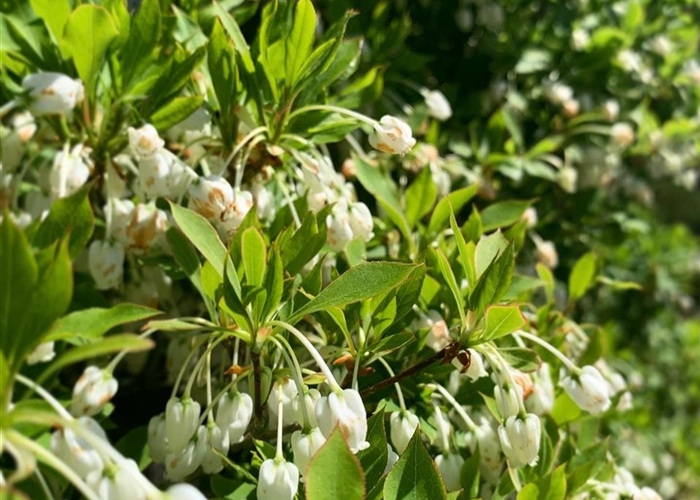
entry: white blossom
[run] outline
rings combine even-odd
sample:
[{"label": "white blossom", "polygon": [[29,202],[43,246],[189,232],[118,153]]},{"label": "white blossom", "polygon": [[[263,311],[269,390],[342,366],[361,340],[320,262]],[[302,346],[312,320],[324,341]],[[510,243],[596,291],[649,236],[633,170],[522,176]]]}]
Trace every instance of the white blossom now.
[{"label": "white blossom", "polygon": [[44,342],[38,345],[29,355],[27,359],[27,364],[31,365],[39,363],[51,361],[55,356],[54,346],[55,344],[53,340],[48,342]]},{"label": "white blossom", "polygon": [[229,237],[232,236],[241,224],[248,213],[253,206],[253,196],[249,191],[237,189],[233,193],[233,198],[232,203],[228,204],[220,216],[219,225]]},{"label": "white blossom", "polygon": [[441,91],[435,90],[430,91],[424,88],[421,92],[425,100],[425,102],[428,108],[428,114],[439,121],[445,121],[452,116],[452,109],[449,102]]},{"label": "white blossom", "polygon": [[229,434],[225,429],[224,431],[215,424],[207,428],[207,444],[201,465],[204,473],[209,474],[214,474],[220,472],[223,468],[223,460],[219,454],[227,456],[229,448]]},{"label": "white blossom", "polygon": [[67,144],[62,151],[57,153],[54,159],[50,174],[51,195],[54,200],[70,196],[80,189],[88,180],[90,173],[90,168],[88,160],[89,148],[84,148],[82,144],[76,144],[69,153]]},{"label": "white blossom", "polygon": [[205,178],[201,177],[189,186],[189,208],[195,211],[204,217],[210,220],[215,220],[220,218],[226,207],[233,202],[233,189],[227,180],[219,176],[212,175]]},{"label": "white blossom", "polygon": [[356,453],[369,447],[369,443],[366,441],[367,429],[367,421],[365,408],[359,393],[352,389],[346,389],[339,393],[333,392],[328,397],[322,397],[317,401],[315,409],[316,417],[320,428],[324,436],[328,437],[336,426],[352,452]]},{"label": "white blossom", "polygon": [[[171,445],[171,450],[166,456],[165,462],[166,470],[166,476],[173,481],[178,481],[183,479],[191,474],[201,465],[207,450],[207,429],[203,426],[199,426],[194,435],[184,446],[175,450]],[[168,424],[166,411],[166,426]],[[170,443],[170,432],[168,438]]]},{"label": "white blossom", "polygon": [[387,443],[387,463],[383,474],[387,474],[393,467],[399,459],[399,455],[392,449],[391,445]]},{"label": "white blossom", "polygon": [[216,422],[219,427],[227,432],[231,444],[235,444],[241,442],[253,415],[253,402],[251,396],[246,393],[236,392],[234,395],[228,393],[221,397],[218,402],[216,416]]},{"label": "white blossom", "polygon": [[88,366],[83,373],[74,386],[71,403],[71,413],[76,416],[92,416],[100,412],[106,403],[110,401],[117,391],[118,387],[118,382],[111,374],[95,366]]},{"label": "white blossom", "polygon": [[291,444],[294,458],[294,462],[303,477],[306,473],[309,463],[313,457],[327,440],[319,428],[313,427],[307,432],[298,430],[293,433],[291,439]]},{"label": "white blossom", "polygon": [[[276,425],[279,409],[280,397],[283,405],[283,425],[289,425],[296,422],[296,412],[295,405],[299,392],[295,382],[291,379],[282,379],[275,382],[272,386],[267,401],[268,411],[270,416],[269,420],[272,425]],[[277,388],[281,386],[281,391]]]},{"label": "white blossom", "polygon": [[550,373],[549,364],[543,362],[534,377],[535,382],[533,386],[533,391],[529,394],[525,400],[525,407],[530,412],[540,415],[550,412],[553,408],[555,396],[554,389]]},{"label": "white blossom", "polygon": [[154,462],[160,463],[164,463],[167,453],[167,435],[165,417],[163,413],[151,418],[149,422],[147,434],[147,442],[150,455]]},{"label": "white blossom", "polygon": [[522,388],[517,384],[505,386],[495,385],[494,390],[494,395],[499,412],[504,420],[512,416],[517,416],[519,413],[522,406],[523,396]]},{"label": "white blossom", "polygon": [[589,412],[594,415],[601,413],[607,410],[611,404],[608,384],[598,369],[590,365],[586,365],[581,369],[581,373],[576,375],[567,375],[560,380],[560,384],[581,409]]},{"label": "white blossom", "polygon": [[416,141],[412,136],[412,132],[409,126],[403,121],[393,116],[385,115],[380,121],[375,123],[373,132],[369,137],[370,144],[376,149],[383,152],[391,154],[399,154],[403,155],[415,145]]},{"label": "white blossom", "polygon": [[537,243],[537,260],[548,268],[553,269],[558,266],[558,254],[555,246],[553,242],[549,241],[542,241]]},{"label": "white blossom", "polygon": [[[101,472],[104,466],[104,463],[100,454],[81,436],[75,433],[70,428],[65,428],[54,432],[51,436],[51,450],[53,454],[67,465],[82,478],[86,478],[88,474],[94,471]],[[95,420],[89,417],[79,417],[78,422],[85,432],[90,432],[98,438],[107,442],[107,438],[105,432]]]},{"label": "white blossom", "polygon": [[258,480],[257,495],[257,500],[292,500],[296,494],[298,489],[299,475],[299,470],[294,464],[283,459],[279,460],[272,459],[268,459],[263,462],[260,468]]},{"label": "white blossom", "polygon": [[151,157],[160,151],[164,145],[164,141],[160,137],[154,126],[150,124],[147,124],[138,129],[130,127],[128,129],[129,146],[133,154],[140,159]]},{"label": "white blossom", "polygon": [[173,397],[167,402],[165,415],[166,433],[170,451],[176,454],[185,448],[196,431],[197,431],[201,408],[199,403],[191,399],[182,399]]},{"label": "white blossom", "polygon": [[629,146],[634,142],[635,138],[635,134],[634,130],[628,123],[622,122],[618,122],[611,127],[610,134],[614,143],[620,147],[625,148]]},{"label": "white blossom", "polygon": [[[141,482],[146,480],[138,469],[138,465],[132,460],[128,459],[120,460],[116,465],[109,466],[117,469],[109,474],[103,474],[103,471],[94,470],[86,477],[86,482],[95,492],[99,498],[110,500],[147,500],[147,493]],[[144,479],[141,480],[136,476],[140,476]]]},{"label": "white blossom", "polygon": [[98,240],[94,240],[89,247],[88,264],[90,272],[96,284],[96,288],[100,290],[105,290],[118,287],[122,281],[125,254],[123,245],[117,241],[111,242]]},{"label": "white blossom", "polygon": [[372,237],[374,224],[371,212],[365,203],[361,202],[357,202],[350,204],[348,212],[349,216],[348,221],[353,234],[353,238],[360,238],[367,243]]},{"label": "white blossom", "polygon": [[491,424],[487,419],[483,418],[475,431],[476,442],[478,446],[480,458],[480,470],[487,481],[494,483],[499,479],[502,467],[501,448],[498,436]]},{"label": "white blossom", "polygon": [[153,202],[146,204],[140,204],[136,205],[131,213],[125,229],[125,234],[127,242],[126,247],[136,253],[144,253],[162,244],[167,224],[167,216],[165,212],[157,208]]},{"label": "white blossom", "polygon": [[23,90],[28,91],[31,101],[28,108],[34,116],[53,115],[65,115],[84,99],[84,88],[81,81],[72,79],[64,74],[47,72],[41,72],[28,75],[23,79],[22,84]]},{"label": "white blossom", "polygon": [[206,500],[206,497],[195,487],[188,483],[180,483],[171,486],[166,490],[165,495],[166,500]]},{"label": "white blossom", "polygon": [[407,411],[393,412],[390,416],[390,432],[391,440],[397,452],[401,454],[404,452],[419,425],[419,420],[417,416],[410,411],[406,410]]},{"label": "white blossom", "polygon": [[534,465],[538,462],[540,445],[541,429],[541,425],[539,417],[533,414],[529,414],[523,419],[518,416],[511,416],[502,424],[498,427],[498,433],[503,451],[513,467],[522,467],[526,465]]},{"label": "white blossom", "polygon": [[440,454],[435,457],[434,461],[438,471],[442,477],[445,487],[448,492],[456,491],[461,488],[460,477],[461,470],[464,460],[460,455],[453,453],[445,455]]}]

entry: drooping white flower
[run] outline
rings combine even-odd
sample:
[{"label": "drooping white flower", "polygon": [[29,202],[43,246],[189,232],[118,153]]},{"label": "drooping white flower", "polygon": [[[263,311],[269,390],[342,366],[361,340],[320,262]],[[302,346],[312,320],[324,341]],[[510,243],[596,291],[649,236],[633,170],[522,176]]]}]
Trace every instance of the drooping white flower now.
[{"label": "drooping white flower", "polygon": [[68,151],[68,145],[65,146],[63,150],[57,153],[54,159],[50,174],[50,183],[51,195],[54,200],[70,196],[80,189],[86,182],[90,174],[90,168],[88,158],[89,148],[84,148],[82,144],[78,144]]},{"label": "drooping white flower", "polygon": [[349,223],[353,234],[353,238],[360,238],[367,243],[372,237],[374,224],[371,212],[365,203],[361,202],[350,203],[348,211],[349,217]]},{"label": "drooping white flower", "polygon": [[154,462],[163,463],[166,457],[168,445],[165,419],[165,415],[162,413],[151,418],[149,422],[147,434],[147,442],[150,455]]},{"label": "drooping white flower", "polygon": [[435,457],[434,462],[448,492],[456,491],[461,488],[460,481],[460,474],[464,459],[459,454],[451,453],[446,455],[440,454]]},{"label": "drooping white flower", "polygon": [[77,417],[82,416],[92,416],[100,412],[106,403],[110,401],[117,391],[118,387],[118,382],[111,374],[95,366],[88,366],[76,383],[74,387],[71,403],[71,413]]},{"label": "drooping white flower", "polygon": [[419,425],[419,419],[415,414],[407,410],[404,412],[393,412],[390,416],[390,432],[391,440],[398,453],[402,454],[405,450],[408,444]]},{"label": "drooping white flower", "polygon": [[[279,409],[280,397],[283,405],[283,425],[289,425],[296,422],[296,412],[294,406],[299,393],[295,382],[291,379],[280,379],[273,384],[267,401],[268,411],[270,416],[269,420],[271,424],[276,425]],[[281,391],[277,388],[281,386]]]},{"label": "drooping white flower", "polygon": [[[310,389],[299,395],[292,401],[292,405],[296,421],[303,427],[318,427],[318,425],[315,414],[315,407],[316,403],[321,396],[320,392],[316,389]],[[304,419],[304,415],[306,415],[306,420]]]},{"label": "drooping white flower", "polygon": [[632,495],[632,500],[663,500],[657,491],[649,487],[645,487],[636,490]]},{"label": "drooping white flower", "polygon": [[235,444],[241,442],[253,415],[253,402],[250,394],[239,392],[232,394],[228,393],[221,397],[218,403],[216,415],[216,422],[219,427],[227,432],[231,444]]},{"label": "drooping white flower", "polygon": [[513,467],[522,467],[526,465],[534,465],[538,462],[540,445],[541,429],[541,423],[539,417],[533,414],[529,414],[523,419],[518,416],[511,416],[502,424],[498,427],[498,434],[503,451]]},{"label": "drooping white flower", "polygon": [[96,284],[96,288],[100,290],[105,290],[118,287],[121,283],[123,274],[123,267],[125,255],[124,248],[121,243],[96,240],[91,243],[89,250],[88,263],[90,272]]},{"label": "drooping white flower", "polygon": [[23,89],[29,92],[30,101],[29,110],[34,116],[53,115],[65,115],[74,109],[84,98],[84,88],[81,80],[73,79],[63,74],[47,72],[41,72],[28,75],[23,79],[22,84]]},{"label": "drooping white flower", "polygon": [[130,215],[128,223],[125,229],[125,234],[127,242],[126,247],[136,253],[144,253],[153,248],[161,245],[167,225],[167,214],[163,211],[157,208],[153,202],[146,204],[140,204],[136,205]]},{"label": "drooping white flower", "polygon": [[250,184],[250,189],[256,208],[256,213],[259,219],[267,221],[273,221],[276,211],[275,199],[269,189],[261,182],[255,182],[255,181]]},{"label": "drooping white flower", "polygon": [[95,492],[99,498],[110,500],[147,500],[147,493],[141,482],[137,476],[142,476],[137,464],[133,460],[125,459],[110,467],[110,474],[104,474],[103,471],[93,471],[86,477],[86,482]]},{"label": "drooping white flower", "polygon": [[339,252],[344,250],[347,245],[353,238],[353,230],[351,224],[351,218],[347,208],[347,203],[342,198],[333,208],[331,212],[326,218],[327,232],[327,242],[332,249]]},{"label": "drooping white flower", "polygon": [[268,459],[263,462],[260,468],[256,493],[258,500],[292,500],[298,491],[299,471],[295,464],[282,459],[280,460]]},{"label": "drooping white flower", "polygon": [[356,453],[369,447],[369,443],[366,441],[367,429],[367,421],[365,408],[359,393],[352,389],[346,389],[341,392],[332,392],[328,397],[322,397],[317,401],[315,409],[316,417],[320,428],[324,436],[328,437],[337,425],[340,432],[351,451]]},{"label": "drooping white flower", "polygon": [[[197,430],[201,408],[199,403],[191,399],[182,399],[174,397],[169,400],[166,405],[165,420],[167,440],[170,451],[176,454],[186,447]],[[205,430],[205,439],[206,441],[206,428]]]},{"label": "drooping white flower", "polygon": [[133,154],[139,158],[146,158],[151,157],[161,150],[164,146],[164,141],[160,137],[154,126],[150,124],[147,124],[138,129],[130,127],[128,129],[129,146]]},{"label": "drooping white flower", "polygon": [[413,137],[410,127],[403,121],[395,117],[388,115],[384,115],[380,121],[375,123],[373,132],[369,137],[370,144],[376,149],[383,152],[391,154],[399,154],[403,155],[415,145],[416,141]]},{"label": "drooping white flower", "polygon": [[[67,465],[82,478],[86,478],[88,474],[94,471],[101,472],[104,466],[104,463],[100,454],[82,437],[76,434],[69,428],[55,431],[51,436],[51,450],[53,454]],[[107,443],[107,437],[104,431],[98,423],[93,419],[89,417],[81,417],[77,419],[81,426],[86,432],[90,432]]]},{"label": "drooping white flower", "polygon": [[616,120],[618,116],[620,111],[620,107],[618,101],[612,99],[608,99],[604,104],[603,109],[606,119],[611,122]]},{"label": "drooping white flower", "polygon": [[307,433],[298,430],[293,433],[291,439],[292,451],[293,449],[294,462],[302,476],[305,475],[308,465],[313,457],[323,445],[326,441],[326,438],[318,427],[314,427]]},{"label": "drooping white flower", "polygon": [[222,431],[217,425],[213,425],[207,428],[207,444],[204,456],[201,464],[203,472],[207,474],[214,474],[220,472],[223,468],[223,460],[219,454],[226,456],[229,449],[229,435],[227,431]]},{"label": "drooping white flower", "polygon": [[555,246],[553,242],[549,241],[542,241],[537,243],[537,247],[536,251],[537,255],[537,260],[548,268],[553,269],[558,266],[558,254]]},{"label": "drooping white flower", "polygon": [[[191,474],[201,465],[207,450],[207,430],[205,426],[199,426],[196,431],[193,437],[188,441],[184,447],[178,449],[178,451],[172,451],[167,454],[165,459],[166,475],[171,481],[178,481],[183,479]],[[166,413],[166,426],[167,424],[167,411]]]},{"label": "drooping white flower", "polygon": [[555,398],[554,389],[550,373],[549,364],[543,362],[534,377],[535,382],[533,386],[533,391],[529,394],[525,400],[525,407],[530,412],[540,415],[550,412],[553,407]]},{"label": "drooping white flower", "polygon": [[504,420],[512,416],[518,415],[522,406],[523,396],[522,388],[517,384],[504,386],[495,385],[494,390],[494,395],[500,414]]},{"label": "drooping white flower", "polygon": [[166,490],[165,495],[166,500],[206,500],[206,497],[195,487],[188,483],[180,483],[171,486]]},{"label": "drooping white flower", "polygon": [[434,404],[434,417],[435,427],[437,431],[434,444],[441,449],[444,454],[449,454],[451,449],[450,444],[450,437],[452,433],[452,425],[446,415],[442,411],[438,405]]},{"label": "drooping white flower", "polygon": [[613,125],[610,130],[610,134],[612,139],[615,144],[623,148],[630,146],[635,140],[635,134],[634,130],[628,123],[622,122],[618,122]]},{"label": "drooping white flower", "polygon": [[201,177],[189,186],[189,208],[195,211],[204,217],[210,220],[218,219],[225,209],[233,200],[233,189],[228,181],[220,176],[212,175],[206,178]]},{"label": "drooping white flower", "polygon": [[229,237],[232,236],[241,224],[253,206],[253,196],[249,191],[237,189],[233,193],[233,198],[232,203],[228,204],[220,216],[219,225]]},{"label": "drooping white flower", "polygon": [[434,90],[430,91],[424,88],[421,92],[425,100],[426,105],[428,108],[428,114],[439,121],[445,121],[452,116],[452,109],[450,103],[442,92],[438,90]]},{"label": "drooping white flower", "polygon": [[501,446],[496,432],[487,419],[483,418],[475,431],[476,443],[478,446],[480,458],[480,470],[485,479],[491,483],[496,483],[501,473],[503,462],[501,456]]},{"label": "drooping white flower", "polygon": [[580,408],[594,415],[600,414],[608,409],[611,404],[608,384],[598,369],[590,365],[586,365],[581,369],[581,373],[577,375],[567,375],[560,380],[560,384]]},{"label": "drooping white flower", "polygon": [[27,364],[31,365],[43,362],[47,362],[52,360],[55,356],[54,345],[56,344],[52,341],[44,342],[38,345],[29,355],[27,359]]}]

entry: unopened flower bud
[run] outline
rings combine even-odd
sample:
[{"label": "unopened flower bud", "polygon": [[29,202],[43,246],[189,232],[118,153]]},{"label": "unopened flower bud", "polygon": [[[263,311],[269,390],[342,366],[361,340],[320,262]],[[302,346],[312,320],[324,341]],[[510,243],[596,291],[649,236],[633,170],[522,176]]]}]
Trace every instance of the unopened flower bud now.
[{"label": "unopened flower bud", "polygon": [[326,441],[326,439],[318,427],[313,427],[308,433],[304,433],[298,430],[293,433],[291,438],[291,442],[293,453],[295,463],[302,476],[307,472],[308,465],[313,457],[323,445]]},{"label": "unopened flower bud", "polygon": [[549,241],[543,241],[537,244],[537,260],[548,268],[553,269],[558,266],[558,254],[555,246],[553,242]]},{"label": "unopened flower bud", "polygon": [[260,468],[258,480],[257,495],[257,500],[292,500],[296,494],[298,489],[299,475],[299,470],[294,464],[283,459],[279,461],[272,459],[268,459],[263,462]]},{"label": "unopened flower bud", "polygon": [[611,128],[610,132],[613,142],[619,146],[625,148],[629,146],[634,142],[635,138],[635,133],[632,127],[627,123],[623,122],[619,122],[614,124]]},{"label": "unopened flower bud", "polygon": [[443,480],[445,487],[448,492],[456,491],[461,488],[460,476],[461,470],[464,460],[460,455],[453,453],[446,455],[440,454],[435,457],[434,461],[439,473]]},{"label": "unopened flower bud", "polygon": [[165,142],[160,137],[154,126],[150,124],[146,124],[137,130],[129,126],[128,131],[129,145],[133,154],[140,158],[146,158],[152,156],[163,148]]},{"label": "unopened flower bud", "polygon": [[28,75],[22,80],[22,87],[28,92],[31,99],[29,110],[34,116],[51,115],[64,115],[73,110],[78,103],[82,102],[84,95],[84,88],[81,81],[72,79],[64,74],[47,72],[41,72]]},{"label": "unopened flower bud", "polygon": [[118,387],[118,382],[111,374],[95,366],[88,366],[76,383],[74,387],[71,404],[71,413],[76,416],[91,416],[100,412],[106,403],[110,401],[117,391]]},{"label": "unopened flower bud", "polygon": [[89,250],[88,263],[90,272],[96,284],[96,288],[100,290],[105,290],[118,287],[122,280],[125,254],[124,249],[121,243],[96,240],[91,243]]},{"label": "unopened flower bud", "polygon": [[518,384],[503,387],[496,385],[494,388],[494,395],[500,414],[504,420],[512,416],[515,416],[519,414],[523,397],[522,390]]},{"label": "unopened flower bud", "polygon": [[51,361],[55,356],[54,345],[56,344],[52,341],[44,342],[38,345],[29,355],[27,359],[27,364],[31,365],[34,364]]},{"label": "unopened flower bud", "polygon": [[428,108],[428,114],[439,121],[445,121],[452,116],[452,109],[449,102],[441,91],[435,90],[430,91],[424,88],[421,93],[425,100],[426,105]]},{"label": "unopened flower bud", "polygon": [[149,422],[147,434],[147,442],[150,455],[154,462],[160,463],[164,463],[167,453],[167,435],[165,417],[163,413],[151,418]]},{"label": "unopened flower bud", "polygon": [[608,409],[611,404],[608,384],[600,372],[594,366],[586,365],[581,369],[581,373],[577,375],[567,375],[560,380],[560,384],[581,409],[589,412],[594,415],[600,414]]},{"label": "unopened flower bud", "polygon": [[229,435],[227,431],[222,431],[217,425],[213,425],[207,428],[207,444],[205,453],[201,464],[203,472],[207,474],[214,474],[220,472],[223,468],[223,461],[220,455],[227,455],[229,448]]},{"label": "unopened flower bud", "polygon": [[185,448],[197,430],[201,408],[199,403],[191,399],[186,399],[172,398],[167,402],[165,416],[166,432],[169,449],[176,454]]},{"label": "unopened flower bud", "polygon": [[233,395],[229,393],[222,396],[218,403],[216,415],[216,423],[220,428],[228,433],[229,443],[234,444],[241,442],[251,420],[253,412],[253,402],[251,396],[246,393],[241,393],[237,392]]},{"label": "unopened flower bud", "polygon": [[[82,478],[86,478],[88,474],[94,471],[102,471],[104,464],[100,454],[82,437],[76,434],[71,429],[66,428],[55,431],[51,436],[51,450],[53,454],[67,465]],[[107,442],[107,438],[105,432],[95,420],[89,417],[80,417],[78,421],[84,430]]]},{"label": "unopened flower bud", "polygon": [[507,419],[505,423],[500,425],[498,429],[498,433],[502,449],[508,459],[513,467],[522,467],[526,465],[534,465],[538,462],[540,444],[541,430],[540,418],[533,414],[529,414],[523,419],[518,416],[512,416]]},{"label": "unopened flower bud", "polygon": [[390,417],[390,432],[391,440],[398,453],[402,454],[406,448],[409,442],[419,425],[419,419],[415,414],[407,410],[404,412],[393,412]]},{"label": "unopened flower bud", "polygon": [[[173,450],[166,455],[165,463],[166,467],[166,476],[173,481],[178,481],[183,479],[191,474],[201,465],[207,450],[207,429],[203,426],[199,426],[196,431],[193,438],[188,441],[185,446],[181,448],[177,451]],[[166,412],[166,426],[167,424],[167,410]]]},{"label": "unopened flower bud", "polygon": [[346,443],[352,452],[356,453],[369,447],[369,443],[366,441],[367,429],[367,421],[365,408],[359,393],[352,389],[346,389],[339,393],[333,392],[328,397],[321,397],[316,404],[315,411],[319,427],[327,438],[333,430],[337,426]]},{"label": "unopened flower bud", "polygon": [[412,132],[409,126],[401,120],[392,116],[384,115],[379,122],[375,123],[373,132],[369,137],[370,144],[376,149],[383,152],[391,154],[399,154],[403,155],[415,145],[416,141],[412,136]]}]

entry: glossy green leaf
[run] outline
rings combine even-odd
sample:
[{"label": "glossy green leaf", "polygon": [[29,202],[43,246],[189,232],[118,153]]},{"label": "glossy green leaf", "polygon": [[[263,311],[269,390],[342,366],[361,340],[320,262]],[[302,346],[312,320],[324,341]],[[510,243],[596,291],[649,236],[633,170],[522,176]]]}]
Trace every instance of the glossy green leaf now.
[{"label": "glossy green leaf", "polygon": [[568,285],[569,293],[569,299],[574,301],[583,296],[595,281],[595,277],[597,264],[597,257],[593,252],[589,252],[578,259],[573,268],[570,276]]},{"label": "glossy green leaf", "polygon": [[501,232],[498,231],[490,235],[481,238],[476,245],[475,256],[475,269],[477,278],[481,276],[488,267],[494,260],[499,255],[503,252],[508,245],[508,242]]},{"label": "glossy green leaf", "polygon": [[139,81],[143,74],[155,60],[162,27],[162,17],[159,0],[143,0],[132,19],[128,38],[125,45],[120,52],[122,59],[123,81],[126,88],[130,88]]},{"label": "glossy green leaf", "polygon": [[508,245],[504,251],[485,269],[483,273],[478,279],[476,284],[470,294],[469,300],[470,308],[474,310],[479,314],[484,311],[487,306],[498,302],[508,289],[511,283],[514,267],[514,254],[512,245]]},{"label": "glossy green leaf", "polygon": [[284,65],[287,85],[292,86],[296,82],[307,59],[311,54],[316,26],[316,15],[313,4],[310,0],[299,0],[296,5],[294,13],[294,18],[291,31],[284,41]]},{"label": "glossy green leaf", "polygon": [[374,413],[368,420],[367,425],[368,430],[366,439],[371,445],[366,449],[358,452],[357,456],[364,471],[367,485],[372,487],[378,483],[384,474],[388,458],[387,439],[384,421],[384,409],[382,408]]},{"label": "glossy green leaf", "polygon": [[509,200],[490,205],[481,213],[481,217],[483,226],[483,230],[487,232],[499,228],[510,226],[519,220],[524,212],[533,202],[526,200]]},{"label": "glossy green leaf", "polygon": [[434,234],[447,227],[450,213],[452,206],[452,211],[459,213],[462,208],[474,197],[477,192],[478,186],[475,184],[454,191],[439,200],[431,216],[428,227],[428,234]]},{"label": "glossy green leaf", "polygon": [[158,130],[166,130],[186,119],[200,107],[203,101],[203,96],[180,96],[173,99],[161,107],[151,115],[150,120],[151,124]]},{"label": "glossy green leaf", "polygon": [[518,305],[512,305],[502,306],[494,305],[486,308],[485,323],[485,329],[482,338],[485,340],[492,340],[512,333],[520,329],[526,324],[526,320],[521,311]]},{"label": "glossy green leaf", "polygon": [[363,500],[365,496],[365,489],[364,474],[359,461],[347,446],[338,428],[336,428],[328,438],[326,442],[311,460],[306,475],[306,499],[311,500]]},{"label": "glossy green leaf", "polygon": [[440,248],[436,248],[435,252],[437,259],[438,267],[441,274],[445,280],[452,295],[459,314],[462,327],[466,329],[466,317],[464,309],[464,305],[462,295],[449,261]]},{"label": "glossy green leaf", "polygon": [[516,369],[526,372],[531,372],[537,370],[542,362],[536,352],[528,348],[510,347],[508,348],[499,348],[499,351],[509,365]]},{"label": "glossy green leaf", "polygon": [[100,71],[108,49],[113,40],[118,36],[118,30],[109,12],[101,6],[89,4],[80,6],[72,12],[66,23],[63,39],[63,46],[72,57],[79,75],[88,93],[91,94],[97,82],[97,77]]},{"label": "glossy green leaf", "polygon": [[415,227],[418,221],[430,212],[434,205],[438,193],[436,184],[433,182],[430,168],[427,167],[422,169],[414,181],[407,189],[405,195],[406,212],[406,217],[411,227]]},{"label": "glossy green leaf", "polygon": [[32,8],[46,24],[55,41],[60,44],[63,38],[64,27],[71,13],[71,6],[68,0],[31,0],[30,3]]},{"label": "glossy green leaf", "polygon": [[298,274],[305,265],[322,249],[326,239],[325,223],[318,224],[319,219],[314,214],[308,213],[304,219],[301,226],[292,236],[288,242],[281,247],[281,256],[286,270],[289,274],[294,275]]},{"label": "glossy green leaf", "polygon": [[170,202],[173,217],[181,230],[189,240],[204,256],[214,267],[221,277],[224,275],[224,264],[227,257],[227,251],[214,227],[204,218],[200,215],[188,209],[174,203]]},{"label": "glossy green leaf", "polygon": [[162,314],[158,310],[134,304],[121,303],[111,308],[89,308],[73,312],[57,320],[51,328],[51,333],[47,340],[72,337],[91,338],[100,337],[116,326],[132,322],[141,321]]},{"label": "glossy green leaf", "polygon": [[384,487],[384,500],[438,500],[447,498],[447,493],[430,455],[423,444],[419,432],[415,432],[405,451],[388,475]]}]

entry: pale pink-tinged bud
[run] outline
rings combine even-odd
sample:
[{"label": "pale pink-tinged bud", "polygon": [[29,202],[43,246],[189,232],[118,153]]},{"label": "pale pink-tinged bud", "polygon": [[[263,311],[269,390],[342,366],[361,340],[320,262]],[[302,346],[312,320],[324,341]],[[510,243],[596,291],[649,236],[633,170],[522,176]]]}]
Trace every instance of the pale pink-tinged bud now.
[{"label": "pale pink-tinged bud", "polygon": [[238,393],[232,394],[227,394],[223,395],[218,403],[216,415],[216,422],[219,427],[228,433],[228,437],[231,444],[236,444],[243,440],[243,437],[251,420],[253,412],[253,402],[251,396],[246,393]]},{"label": "pale pink-tinged bud", "polygon": [[609,387],[607,382],[598,369],[591,365],[587,365],[583,367],[578,375],[567,375],[560,380],[560,384],[580,408],[594,415],[600,414],[608,409],[611,404]]},{"label": "pale pink-tinged bud", "polygon": [[219,176],[213,175],[205,178],[201,177],[189,186],[189,208],[195,211],[204,217],[210,220],[215,220],[219,218],[229,204],[233,203],[233,189],[227,180]]},{"label": "pale pink-tinged bud", "polygon": [[280,460],[268,459],[263,462],[260,468],[258,480],[257,495],[257,500],[292,500],[297,493],[299,480],[299,471],[295,464],[282,459]]},{"label": "pale pink-tinged bud", "polygon": [[160,463],[164,463],[167,453],[167,434],[165,420],[165,415],[162,413],[154,417],[153,416],[149,422],[147,434],[147,442],[150,455],[154,462]]},{"label": "pale pink-tinged bud", "polygon": [[[172,451],[166,455],[165,463],[166,469],[166,476],[173,481],[178,481],[183,479],[191,474],[201,465],[207,450],[207,429],[203,426],[199,426],[193,437],[187,442],[185,446],[176,452]],[[167,411],[166,413],[166,425],[167,423]]]},{"label": "pale pink-tinged bud", "polygon": [[308,433],[304,433],[298,430],[293,433],[291,438],[291,442],[293,453],[295,463],[302,476],[306,473],[309,463],[313,457],[327,440],[319,428],[313,427]]},{"label": "pale pink-tinged bud", "polygon": [[100,290],[105,290],[113,288],[118,288],[122,281],[125,254],[124,249],[121,243],[96,240],[91,243],[89,250],[88,261],[89,270],[96,284],[96,288]]},{"label": "pale pink-tinged bud", "polygon": [[169,450],[176,454],[185,448],[197,430],[201,408],[199,403],[191,399],[180,400],[179,398],[171,398],[166,405],[165,420],[168,443]]},{"label": "pale pink-tinged bud", "polygon": [[428,114],[439,121],[445,121],[452,116],[452,109],[449,102],[441,91],[435,90],[430,91],[424,88],[421,92],[425,100],[425,103],[428,109]]},{"label": "pale pink-tinged bud", "polygon": [[81,81],[72,79],[64,74],[47,72],[41,72],[28,75],[23,79],[22,84],[23,89],[29,92],[30,101],[29,110],[34,116],[53,115],[65,115],[74,109],[84,98],[84,88]]},{"label": "pale pink-tinged bud", "polygon": [[390,417],[390,432],[391,440],[398,453],[402,454],[419,426],[419,419],[415,414],[407,410],[404,412],[393,412]]},{"label": "pale pink-tinged bud", "polygon": [[460,455],[453,453],[445,455],[440,454],[435,457],[434,461],[438,471],[443,480],[445,487],[448,492],[456,491],[461,488],[460,479],[460,473],[464,460]]},{"label": "pale pink-tinged bud", "polygon": [[416,144],[416,140],[412,136],[412,132],[409,126],[403,121],[393,116],[385,115],[380,121],[375,123],[373,132],[369,137],[370,144],[376,149],[383,152],[391,154],[399,154],[403,155],[408,151]]},{"label": "pale pink-tinged bud", "polygon": [[129,126],[128,131],[129,145],[133,154],[140,158],[144,158],[151,157],[162,149],[164,145],[164,141],[160,137],[156,129],[151,124],[147,124],[136,130]]},{"label": "pale pink-tinged bud", "polygon": [[505,423],[499,426],[498,433],[503,451],[513,467],[522,467],[526,465],[534,465],[538,462],[541,433],[541,425],[539,417],[533,414],[529,414],[523,419],[518,416],[512,416],[507,419]]},{"label": "pale pink-tinged bud", "polygon": [[88,366],[76,383],[74,387],[71,404],[71,413],[76,416],[92,416],[100,412],[106,403],[109,402],[116,393],[118,388],[118,382],[111,374],[95,366]]},{"label": "pale pink-tinged bud", "polygon": [[316,404],[315,411],[319,427],[327,438],[336,426],[350,449],[354,453],[368,448],[370,444],[366,441],[367,431],[367,421],[365,408],[359,393],[352,389],[346,389],[339,393],[333,392],[328,397],[321,397]]}]

